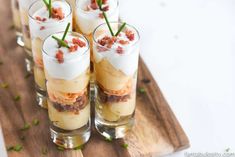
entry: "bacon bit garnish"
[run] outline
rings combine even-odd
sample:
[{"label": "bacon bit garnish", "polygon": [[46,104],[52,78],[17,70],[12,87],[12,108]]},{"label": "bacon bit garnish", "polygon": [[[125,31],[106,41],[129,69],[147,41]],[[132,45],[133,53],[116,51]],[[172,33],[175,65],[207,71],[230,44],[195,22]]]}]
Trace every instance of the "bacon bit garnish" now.
[{"label": "bacon bit garnish", "polygon": [[99,52],[104,52],[108,50],[107,48],[99,46],[97,46],[98,53]]},{"label": "bacon bit garnish", "polygon": [[86,43],[77,38],[73,38],[72,40],[73,44],[75,44],[81,47],[87,46],[86,45]]},{"label": "bacon bit garnish", "polygon": [[36,18],[36,20],[43,22],[44,22],[48,19],[45,18],[42,18],[38,16],[34,17]]},{"label": "bacon bit garnish", "polygon": [[57,8],[52,8],[52,18],[55,18],[61,20],[64,18],[64,14],[61,7]]},{"label": "bacon bit garnish", "polygon": [[106,6],[101,9],[104,11],[108,11],[109,10],[109,6]]},{"label": "bacon bit garnish", "polygon": [[99,7],[97,3],[95,2],[97,1],[91,1],[90,8],[92,8],[94,10],[98,9]]},{"label": "bacon bit garnish", "polygon": [[59,63],[63,63],[64,62],[63,53],[61,50],[58,50],[55,57]]},{"label": "bacon bit garnish", "polygon": [[78,47],[78,45],[72,45],[74,46],[70,46],[69,51],[69,52],[73,52],[77,51]]},{"label": "bacon bit garnish", "polygon": [[123,50],[124,51],[122,47],[118,46],[116,50],[118,54],[123,54]]},{"label": "bacon bit garnish", "polygon": [[102,13],[99,13],[99,18],[103,19],[104,17]]},{"label": "bacon bit garnish", "polygon": [[106,4],[108,0],[102,0],[102,4]]},{"label": "bacon bit garnish", "polygon": [[42,26],[41,25],[40,30],[44,30],[45,28],[45,26]]},{"label": "bacon bit garnish", "polygon": [[133,41],[135,37],[134,33],[130,30],[126,30],[125,33],[126,37],[131,41]]},{"label": "bacon bit garnish", "polygon": [[129,43],[129,41],[121,40],[117,41],[122,45],[130,44]]}]

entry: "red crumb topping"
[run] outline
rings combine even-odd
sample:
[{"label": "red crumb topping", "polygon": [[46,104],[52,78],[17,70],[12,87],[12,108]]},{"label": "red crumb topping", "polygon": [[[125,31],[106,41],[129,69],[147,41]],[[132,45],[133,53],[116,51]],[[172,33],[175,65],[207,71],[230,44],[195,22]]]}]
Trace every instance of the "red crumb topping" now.
[{"label": "red crumb topping", "polygon": [[44,22],[48,19],[45,18],[42,18],[38,16],[34,17],[36,18],[36,20],[43,22]]},{"label": "red crumb topping", "polygon": [[118,46],[116,50],[118,52],[116,53],[123,54],[124,51],[122,47]]},{"label": "red crumb topping", "polygon": [[86,46],[86,43],[81,40],[78,38],[73,38],[72,41],[72,43],[79,46],[79,47],[83,47]]},{"label": "red crumb topping", "polygon": [[90,8],[92,8],[94,10],[98,9],[99,7],[96,1],[97,0],[91,0]]},{"label": "red crumb topping", "polygon": [[130,44],[129,43],[129,41],[121,40],[117,41],[122,45]]},{"label": "red crumb topping", "polygon": [[126,37],[131,41],[133,41],[135,37],[134,33],[130,30],[126,30],[125,33]]},{"label": "red crumb topping", "polygon": [[63,52],[60,50],[58,50],[55,57],[59,63],[63,63],[64,61]]},{"label": "red crumb topping", "polygon": [[109,6],[106,6],[101,9],[104,11],[108,11],[109,10]]},{"label": "red crumb topping", "polygon": [[[99,7],[96,0],[91,0],[91,1],[90,5],[85,9],[88,11],[90,10],[90,8],[94,10],[99,9]],[[102,8],[103,11],[108,11],[109,10],[109,6],[108,5]],[[107,1],[109,0],[102,0],[102,4],[107,4]]]},{"label": "red crumb topping", "polygon": [[108,0],[102,0],[102,4],[106,4]]},{"label": "red crumb topping", "polygon": [[52,8],[52,18],[57,18],[55,19],[62,20],[64,18],[64,14],[61,7],[57,8]]},{"label": "red crumb topping", "polygon": [[42,26],[41,25],[40,30],[44,30],[45,28],[45,26]]},{"label": "red crumb topping", "polygon": [[73,52],[77,51],[78,47],[78,45],[72,45],[71,47],[70,45],[69,52]]},{"label": "red crumb topping", "polygon": [[103,46],[107,45],[108,48],[111,48],[113,44],[117,41],[117,37],[110,37],[106,36],[101,39],[97,41],[99,42],[98,43]]},{"label": "red crumb topping", "polygon": [[104,17],[102,13],[99,13],[99,18],[103,19]]}]

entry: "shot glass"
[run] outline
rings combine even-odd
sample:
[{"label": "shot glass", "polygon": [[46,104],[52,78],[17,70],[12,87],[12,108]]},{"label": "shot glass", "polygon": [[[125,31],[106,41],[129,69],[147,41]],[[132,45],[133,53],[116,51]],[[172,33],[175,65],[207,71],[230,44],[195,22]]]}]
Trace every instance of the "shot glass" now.
[{"label": "shot glass", "polygon": [[[72,9],[70,5],[65,1],[60,1],[56,0],[52,2],[52,15],[49,19],[49,13],[43,1],[41,0],[37,0],[39,1],[36,1],[30,6],[29,11],[29,24],[32,44],[32,49],[34,64],[34,75],[36,91],[36,99],[38,104],[42,107],[47,108],[46,87],[46,81],[45,77],[43,64],[42,53],[41,49],[42,49],[43,40],[48,36],[54,33],[63,31],[68,23],[72,23]],[[57,13],[60,12],[60,14]],[[71,26],[70,29],[71,31]]]},{"label": "shot glass", "polygon": [[16,35],[16,41],[19,46],[23,47],[24,45],[22,34],[22,27],[21,23],[20,18],[19,3],[18,0],[11,0],[11,7],[13,19],[13,23]]},{"label": "shot glass", "polygon": [[[93,92],[94,88],[93,69],[93,65],[92,38],[92,33],[97,26],[105,22],[105,20],[103,16],[102,11],[100,11],[96,0],[76,0],[75,16],[76,26],[76,31],[85,35],[88,39],[91,44],[91,89]],[[107,18],[111,21],[118,21],[119,19],[119,4],[118,0],[102,0],[102,9],[106,12]]]},{"label": "shot glass", "polygon": [[[89,43],[85,37],[80,34],[72,32],[68,32],[67,36],[65,39],[69,46],[69,48],[62,47],[58,47],[58,43],[52,37],[52,35],[46,38],[43,44],[43,52],[44,68],[46,76],[47,82],[47,91],[49,99],[48,104],[48,110],[50,122],[50,131],[52,140],[55,144],[65,148],[74,148],[82,145],[88,141],[90,136],[90,105],[89,92],[90,58],[90,52]],[[52,34],[57,37],[61,39],[64,32]]]},{"label": "shot glass", "polygon": [[25,60],[26,68],[27,72],[32,73],[33,73],[33,62],[31,46],[31,42],[29,26],[28,10],[30,6],[35,0],[19,0],[20,18],[22,26],[22,33],[24,45],[25,55]]},{"label": "shot glass", "polygon": [[[124,137],[129,130],[133,127],[134,123],[134,114],[136,103],[136,88],[138,65],[139,53],[140,49],[139,44],[139,34],[137,30],[132,26],[127,24],[118,36],[112,36],[108,28],[107,24],[102,24],[97,27],[93,33],[93,43],[94,63],[95,85],[97,91],[97,95],[95,109],[95,127],[99,133],[107,138],[115,139]],[[110,24],[113,31],[117,31],[117,30],[123,23],[113,22]]]}]

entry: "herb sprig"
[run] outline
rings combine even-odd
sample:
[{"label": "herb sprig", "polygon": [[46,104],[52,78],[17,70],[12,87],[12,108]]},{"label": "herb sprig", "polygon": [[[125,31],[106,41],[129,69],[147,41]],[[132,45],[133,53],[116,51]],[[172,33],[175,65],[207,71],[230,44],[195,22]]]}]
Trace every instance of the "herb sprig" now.
[{"label": "herb sprig", "polygon": [[49,12],[49,18],[51,18],[52,14],[52,4],[51,0],[48,0],[50,2],[46,2],[48,1],[46,0],[43,0],[43,1],[47,8]]},{"label": "herb sprig", "polygon": [[125,21],[114,35],[114,33],[110,25],[110,23],[105,12],[102,8],[102,0],[97,0],[97,3],[99,7],[100,11],[102,11],[103,17],[104,17],[109,30],[112,36],[118,36],[121,31],[123,30],[126,25]]},{"label": "herb sprig", "polygon": [[64,41],[69,29],[70,25],[70,23],[68,23],[64,33],[62,39],[60,39],[57,37],[52,35],[52,38],[56,40],[58,43],[59,47],[64,47],[69,48],[69,45]]}]

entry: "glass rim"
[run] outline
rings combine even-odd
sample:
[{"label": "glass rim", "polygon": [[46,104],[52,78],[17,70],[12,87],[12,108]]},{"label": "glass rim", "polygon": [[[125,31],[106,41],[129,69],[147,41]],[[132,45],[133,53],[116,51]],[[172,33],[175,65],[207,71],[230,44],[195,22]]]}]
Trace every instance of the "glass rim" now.
[{"label": "glass rim", "polygon": [[[103,24],[98,25],[94,30],[92,34],[92,38],[93,42],[99,45],[99,47],[104,48],[108,50],[117,50],[113,48],[108,48],[99,44],[97,40],[96,38],[95,40],[95,34],[98,29],[103,26],[108,25],[105,23],[101,23]],[[135,27],[131,25],[126,23],[126,26],[124,27],[128,27],[127,26],[133,29],[136,33],[138,37],[138,40],[130,46],[134,46],[137,45],[140,41],[140,36],[139,32]],[[117,25],[122,24],[124,23],[120,22],[108,22],[112,25],[113,24],[119,24]],[[122,55],[126,55],[125,52],[124,54],[120,54]]]},{"label": "glass rim", "polygon": [[[86,14],[90,13],[88,12],[90,11],[86,11],[84,10],[79,6],[78,5],[78,1],[80,0],[75,0],[75,12],[77,12],[77,10],[78,10]],[[119,6],[119,0],[115,0],[116,2],[116,6],[115,7],[111,12],[107,11],[106,12],[106,13],[111,14],[117,10]]]},{"label": "glass rim", "polygon": [[[67,16],[60,20],[56,21],[43,21],[45,22],[41,21],[39,22],[42,23],[61,23],[66,20],[66,19],[70,17],[71,14],[72,16],[72,8],[70,4],[65,0],[66,1],[55,0],[52,2],[58,1],[59,2],[63,2],[67,4],[69,6],[70,10],[69,14]],[[40,2],[43,3],[41,0],[37,0],[31,4],[28,10],[28,15],[30,20],[31,19],[35,21],[39,21],[37,19],[32,16],[34,15],[31,15],[30,11],[34,5],[35,5]]]},{"label": "glass rim", "polygon": [[[85,55],[89,52],[90,48],[90,44],[88,39],[82,34],[76,32],[70,31],[69,32],[68,30],[67,35],[70,34],[75,34],[77,36],[81,37],[85,40],[87,44],[87,49],[79,56],[81,57]],[[48,54],[44,49],[44,45],[47,39],[51,37],[53,36],[51,35],[61,34],[65,32],[66,31],[61,31],[59,32],[58,32],[48,35],[43,42],[42,47],[42,53],[46,55],[48,57],[53,60],[58,60],[53,56]],[[72,57],[74,58],[67,59],[67,61],[72,61],[77,59],[76,57]]]}]

